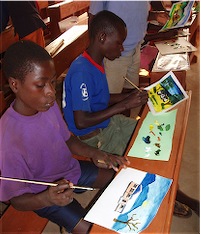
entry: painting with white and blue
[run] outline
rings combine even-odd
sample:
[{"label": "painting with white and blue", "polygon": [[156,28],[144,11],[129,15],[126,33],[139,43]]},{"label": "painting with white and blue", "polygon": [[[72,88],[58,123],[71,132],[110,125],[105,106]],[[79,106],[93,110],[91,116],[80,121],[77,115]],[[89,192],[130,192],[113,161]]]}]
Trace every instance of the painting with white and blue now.
[{"label": "painting with white and blue", "polygon": [[[129,209],[128,211],[124,213],[119,215],[118,217],[114,219],[115,222],[112,229],[120,233],[139,233],[145,229],[151,222],[155,216],[159,208],[162,201],[170,187],[172,180],[153,174],[147,173],[141,184],[141,191],[134,203]],[[133,200],[131,199],[130,203]]]},{"label": "painting with white and blue", "polygon": [[84,218],[86,220],[92,223],[94,223],[114,231],[118,233],[139,233],[145,229],[151,222],[155,216],[161,204],[171,185],[172,180],[161,176],[156,174],[147,173],[147,172],[128,167],[122,169],[115,177],[96,202]]}]

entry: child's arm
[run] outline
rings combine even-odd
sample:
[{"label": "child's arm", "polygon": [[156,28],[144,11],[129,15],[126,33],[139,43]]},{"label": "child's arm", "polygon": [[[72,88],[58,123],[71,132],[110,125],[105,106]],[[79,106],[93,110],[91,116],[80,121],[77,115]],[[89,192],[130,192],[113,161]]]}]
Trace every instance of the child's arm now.
[{"label": "child's arm", "polygon": [[23,211],[31,211],[35,210],[54,205],[63,206],[67,205],[72,202],[73,196],[73,189],[68,188],[74,184],[68,182],[65,180],[61,180],[56,183],[60,184],[58,186],[50,187],[46,190],[40,193],[36,194],[24,194],[17,197],[15,197],[10,200],[12,205],[15,209]]},{"label": "child's arm", "polygon": [[73,136],[71,136],[66,143],[71,151],[71,153],[79,156],[83,156],[88,157],[92,159],[96,166],[104,168],[112,168],[116,171],[120,170],[119,169],[119,167],[125,167],[129,165],[130,164],[129,160],[125,157],[121,157],[104,152],[88,145],[84,143],[77,138]]},{"label": "child's arm", "polygon": [[[114,104],[109,106],[108,108],[101,111],[94,112],[80,111],[74,111],[74,118],[76,126],[78,129],[82,129],[90,127],[98,124],[117,114],[121,113],[129,109],[135,108],[139,106],[143,105],[147,102],[148,98],[147,92],[145,91],[140,92],[137,90],[138,91],[134,90],[133,91],[128,94],[130,95],[126,95],[126,98],[124,94],[121,95],[125,98],[120,101],[119,102],[120,98],[116,96],[116,100],[112,99],[114,100],[112,101]],[[116,104],[115,101],[117,102]]]}]

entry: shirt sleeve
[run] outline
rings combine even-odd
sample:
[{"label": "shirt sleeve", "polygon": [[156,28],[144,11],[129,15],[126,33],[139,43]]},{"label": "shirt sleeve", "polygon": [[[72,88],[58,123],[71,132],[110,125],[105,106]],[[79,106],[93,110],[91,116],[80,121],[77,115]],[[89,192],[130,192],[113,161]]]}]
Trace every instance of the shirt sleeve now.
[{"label": "shirt sleeve", "polygon": [[75,72],[71,77],[71,82],[72,102],[72,107],[74,111],[78,110],[91,112],[91,97],[93,93],[93,81],[92,77],[89,73],[85,72]]},{"label": "shirt sleeve", "polygon": [[[16,150],[15,152],[11,151],[8,149],[7,151],[3,151],[2,154],[4,154],[4,158],[1,162],[2,173],[4,177],[18,178],[23,179],[23,178],[27,179],[32,177],[31,173],[27,170],[27,166],[21,154]],[[17,182],[13,181],[1,180],[0,183],[0,201],[7,201],[14,197],[16,197],[26,193],[31,193],[33,192],[31,188],[29,183]],[[5,161],[5,157],[6,159],[6,163],[4,163]]]}]

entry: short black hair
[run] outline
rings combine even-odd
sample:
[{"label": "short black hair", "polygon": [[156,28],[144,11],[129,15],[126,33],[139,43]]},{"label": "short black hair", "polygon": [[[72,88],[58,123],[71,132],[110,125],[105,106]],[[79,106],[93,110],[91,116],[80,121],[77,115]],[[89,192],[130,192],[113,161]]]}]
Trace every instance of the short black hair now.
[{"label": "short black hair", "polygon": [[92,20],[92,21],[89,28],[89,35],[90,39],[94,39],[99,32],[103,31],[108,34],[110,34],[114,32],[115,31],[119,31],[127,27],[124,21],[118,16],[112,12],[105,10],[104,10],[97,13]]},{"label": "short black hair", "polygon": [[47,61],[52,59],[48,52],[42,47],[35,43],[31,41],[27,40],[22,40],[13,44],[6,50],[2,63],[2,70],[6,78],[12,77],[19,80],[23,81],[28,72],[32,72],[34,68],[34,64],[38,63],[42,61]]}]

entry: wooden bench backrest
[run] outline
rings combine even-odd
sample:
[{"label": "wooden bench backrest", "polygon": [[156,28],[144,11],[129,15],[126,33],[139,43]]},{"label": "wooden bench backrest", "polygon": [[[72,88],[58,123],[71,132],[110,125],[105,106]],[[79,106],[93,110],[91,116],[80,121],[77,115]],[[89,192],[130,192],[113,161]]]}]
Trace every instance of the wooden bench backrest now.
[{"label": "wooden bench backrest", "polygon": [[56,72],[58,77],[67,69],[68,69],[74,59],[86,49],[89,43],[89,39],[88,34],[87,25],[75,25],[60,36],[52,42],[45,48],[49,53],[59,44],[61,40],[65,40],[62,46],[56,51],[54,55],[52,55],[54,61]]},{"label": "wooden bench backrest", "polygon": [[15,37],[14,32],[14,27],[12,26],[7,27],[1,34],[0,32],[0,54],[4,53],[10,45],[11,45],[15,42],[19,40],[17,39],[19,38]]},{"label": "wooden bench backrest", "polygon": [[51,32],[51,38],[54,39],[57,37],[61,34],[59,26],[59,22],[73,15],[78,15],[76,14],[77,12],[79,16],[81,14],[85,11],[88,11],[90,1],[77,1],[69,0],[67,1],[55,4],[52,5],[48,7],[48,14],[50,18],[50,23],[49,27]]}]

